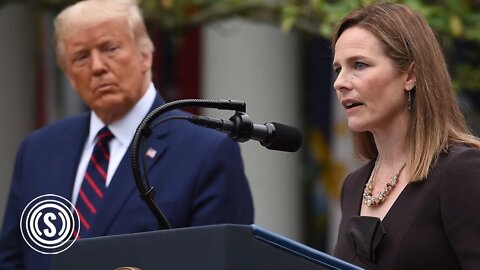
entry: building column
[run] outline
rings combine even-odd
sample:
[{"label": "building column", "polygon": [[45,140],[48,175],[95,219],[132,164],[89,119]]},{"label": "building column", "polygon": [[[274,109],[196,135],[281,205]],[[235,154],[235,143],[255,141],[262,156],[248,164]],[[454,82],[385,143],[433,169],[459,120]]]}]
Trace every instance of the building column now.
[{"label": "building column", "polygon": [[35,55],[37,40],[35,40],[35,28],[34,17],[28,7],[23,4],[8,4],[0,8],[0,59],[0,116],[1,120],[0,125],[1,134],[0,141],[0,219],[3,220],[5,205],[9,190],[16,152],[23,137],[34,128],[36,71]]},{"label": "building column", "polygon": [[[300,56],[299,50],[300,42],[294,34],[281,32],[276,26],[254,23],[238,19],[233,20],[212,24],[204,28],[202,50],[202,84],[203,98],[214,99],[232,99],[245,101],[247,105],[247,113],[255,123],[276,122],[287,124],[300,128],[301,119]],[[249,180],[254,199],[255,209],[255,224],[301,242],[303,224],[302,172],[301,153],[288,153],[268,150],[254,140],[241,144],[241,148],[247,176]],[[234,112],[220,112],[216,110],[204,110],[204,114],[213,117],[229,118]]]}]

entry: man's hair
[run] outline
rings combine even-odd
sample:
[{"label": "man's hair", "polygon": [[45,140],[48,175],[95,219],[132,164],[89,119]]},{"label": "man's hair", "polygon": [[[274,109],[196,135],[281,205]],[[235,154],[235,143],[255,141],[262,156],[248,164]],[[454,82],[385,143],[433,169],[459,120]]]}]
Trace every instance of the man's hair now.
[{"label": "man's hair", "polygon": [[[411,181],[417,181],[427,177],[429,170],[435,163],[440,152],[447,151],[450,143],[463,143],[475,147],[480,147],[480,142],[472,135],[460,110],[441,48],[434,33],[425,19],[404,5],[388,3],[381,3],[368,6],[353,12],[344,18],[338,25],[332,37],[332,46],[334,47],[339,38],[346,29],[353,27],[359,27],[368,31],[380,41],[386,54],[392,61],[397,70],[404,73],[413,65],[413,72],[416,77],[416,85],[412,93],[414,97],[410,117],[410,124],[406,140],[409,174]],[[370,132],[353,132],[355,151],[361,158],[370,159],[375,159],[378,153],[373,136]]]},{"label": "man's hair", "polygon": [[66,67],[65,50],[64,41],[70,34],[74,34],[77,29],[96,25],[103,22],[118,19],[125,19],[128,24],[128,30],[132,38],[142,53],[153,53],[154,49],[153,43],[148,35],[141,12],[135,0],[85,0],[68,7],[57,16],[54,23],[55,27],[55,38],[57,61],[58,64],[64,71]]}]

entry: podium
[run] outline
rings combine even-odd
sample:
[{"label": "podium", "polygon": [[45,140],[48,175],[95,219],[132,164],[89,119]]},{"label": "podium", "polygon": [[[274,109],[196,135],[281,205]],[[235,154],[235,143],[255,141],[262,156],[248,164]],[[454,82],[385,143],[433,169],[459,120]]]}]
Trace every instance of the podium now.
[{"label": "podium", "polygon": [[52,256],[52,270],[119,269],[133,269],[150,270],[154,269],[169,270],[193,270],[218,270],[295,269],[309,270],[338,269],[357,270],[361,268],[345,262],[334,257],[254,225],[243,225],[223,224],[138,233],[133,234],[109,236],[78,240],[67,250],[62,253]]}]

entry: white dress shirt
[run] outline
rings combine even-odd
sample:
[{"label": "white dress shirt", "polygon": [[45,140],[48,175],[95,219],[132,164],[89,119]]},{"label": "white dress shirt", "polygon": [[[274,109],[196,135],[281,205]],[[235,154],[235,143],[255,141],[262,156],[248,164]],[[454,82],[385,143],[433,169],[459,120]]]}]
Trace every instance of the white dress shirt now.
[{"label": "white dress shirt", "polygon": [[[138,126],[148,113],[155,99],[156,94],[156,90],[152,82],[143,96],[127,114],[123,118],[108,125],[109,130],[113,133],[114,137],[110,142],[109,146],[110,150],[110,159],[108,168],[106,186],[108,187],[114,174],[130,145]],[[97,141],[95,137],[97,134],[105,125],[95,113],[96,112],[91,111],[90,125],[89,134],[85,143],[77,170],[72,196],[72,203],[75,205],[86,171],[91,154]]]}]

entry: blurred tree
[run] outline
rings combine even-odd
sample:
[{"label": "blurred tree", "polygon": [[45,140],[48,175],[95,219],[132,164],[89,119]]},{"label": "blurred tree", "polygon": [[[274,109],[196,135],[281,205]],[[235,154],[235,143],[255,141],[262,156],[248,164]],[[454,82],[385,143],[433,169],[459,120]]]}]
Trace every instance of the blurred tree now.
[{"label": "blurred tree", "polygon": [[[318,35],[328,38],[337,22],[350,11],[365,5],[371,4],[375,0],[287,0],[279,1],[257,0],[138,0],[148,21],[167,32],[174,34],[180,34],[192,27],[232,17],[240,17],[259,22],[278,25],[283,31],[298,31],[310,35]],[[480,44],[480,0],[393,0],[392,2],[404,3],[426,17],[432,27],[436,30],[448,56],[454,56],[456,41],[466,41],[472,44]],[[480,85],[480,67],[471,61],[456,61],[451,70],[457,89],[478,89]],[[73,0],[4,0],[0,2],[0,7],[8,3],[18,2],[31,4],[34,8],[51,10],[56,12],[77,1]]]}]

